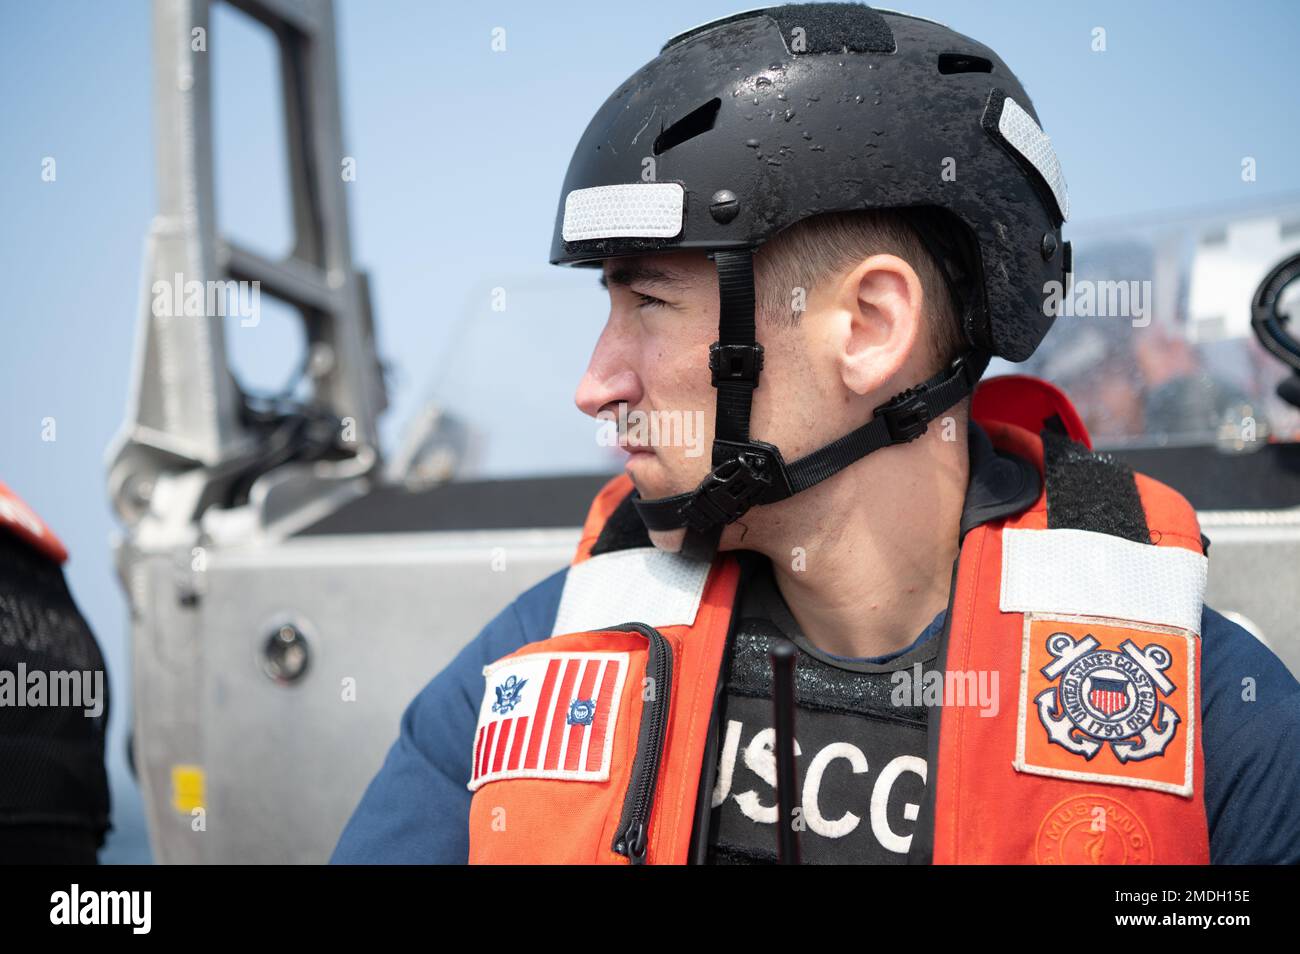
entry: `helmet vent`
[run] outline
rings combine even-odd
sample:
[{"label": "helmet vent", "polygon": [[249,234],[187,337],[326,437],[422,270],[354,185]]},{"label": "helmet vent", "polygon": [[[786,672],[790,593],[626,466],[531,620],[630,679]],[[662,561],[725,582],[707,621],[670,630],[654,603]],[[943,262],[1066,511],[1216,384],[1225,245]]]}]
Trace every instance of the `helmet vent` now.
[{"label": "helmet vent", "polygon": [[977,72],[992,73],[992,64],[989,59],[971,54],[949,52],[941,54],[938,59],[938,68],[940,73],[947,75],[952,74]]},{"label": "helmet vent", "polygon": [[716,97],[698,107],[663,131],[656,138],[652,147],[653,154],[658,156],[688,140],[707,132],[713,128],[721,105],[721,99]]}]

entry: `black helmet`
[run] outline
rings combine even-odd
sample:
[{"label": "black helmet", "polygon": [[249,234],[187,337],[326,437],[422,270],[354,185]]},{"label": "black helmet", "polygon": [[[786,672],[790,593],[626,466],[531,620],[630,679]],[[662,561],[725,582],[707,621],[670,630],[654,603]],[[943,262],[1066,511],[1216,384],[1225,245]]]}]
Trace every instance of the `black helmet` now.
[{"label": "black helmet", "polygon": [[[992,355],[1019,362],[1031,356],[1056,316],[1045,304],[1052,281],[1066,287],[1072,256],[1059,231],[1069,212],[1066,188],[1054,151],[1021,84],[991,49],[933,21],[853,3],[808,3],[758,9],[715,20],[674,37],[600,106],[574,152],[563,185],[550,256],[551,264],[598,266],[606,258],[691,249],[707,251],[718,268],[721,303],[720,334],[710,353],[711,378],[719,391],[712,473],[692,492],[635,504],[648,529],[690,528],[685,551],[708,558],[723,528],[752,506],[782,499],[824,479],[873,450],[917,438],[931,420],[969,393]],[[903,212],[934,257],[956,301],[968,350],[937,376],[890,399],[864,426],[794,463],[785,463],[776,447],[748,438],[750,402],[762,365],[762,348],[754,342],[753,251],[783,229],[813,214],[891,208]]]}]

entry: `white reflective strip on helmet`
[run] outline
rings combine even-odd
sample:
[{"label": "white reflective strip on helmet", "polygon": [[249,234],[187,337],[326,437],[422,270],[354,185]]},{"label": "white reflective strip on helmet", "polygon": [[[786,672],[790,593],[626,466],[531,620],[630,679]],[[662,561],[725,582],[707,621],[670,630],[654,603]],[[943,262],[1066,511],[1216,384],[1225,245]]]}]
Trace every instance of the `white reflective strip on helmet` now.
[{"label": "white reflective strip on helmet", "polygon": [[684,189],[680,183],[630,183],[573,190],[566,196],[562,236],[568,242],[617,237],[669,238],[681,233],[684,213]]},{"label": "white reflective strip on helmet", "polygon": [[1011,98],[1007,97],[1004,102],[999,120],[999,132],[1043,177],[1055,197],[1063,220],[1068,220],[1069,212],[1068,192],[1061,168],[1050,139],[1030,115]]}]

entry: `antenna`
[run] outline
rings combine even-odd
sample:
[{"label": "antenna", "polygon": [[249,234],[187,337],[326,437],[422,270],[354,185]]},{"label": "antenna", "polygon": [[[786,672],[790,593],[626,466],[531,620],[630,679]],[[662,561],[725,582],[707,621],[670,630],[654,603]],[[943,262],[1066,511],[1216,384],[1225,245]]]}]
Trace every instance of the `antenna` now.
[{"label": "antenna", "polygon": [[798,865],[801,861],[798,833],[793,824],[798,789],[797,768],[795,761],[795,672],[797,649],[791,641],[783,638],[775,638],[769,651],[772,672],[777,790],[777,846],[779,863]]}]

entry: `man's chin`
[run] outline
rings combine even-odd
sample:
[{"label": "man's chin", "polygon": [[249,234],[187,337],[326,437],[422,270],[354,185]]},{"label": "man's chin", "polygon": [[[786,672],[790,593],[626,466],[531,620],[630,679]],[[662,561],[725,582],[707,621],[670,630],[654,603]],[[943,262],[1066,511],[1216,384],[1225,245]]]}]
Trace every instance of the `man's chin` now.
[{"label": "man's chin", "polygon": [[648,530],[648,535],[652,543],[656,548],[669,553],[680,553],[685,540],[686,528],[670,530]]},{"label": "man's chin", "polygon": [[646,465],[657,460],[656,454],[649,451],[639,451],[635,452],[630,452],[624,463],[624,469],[635,480],[635,475],[638,471],[643,469]]},{"label": "man's chin", "polygon": [[642,499],[654,499],[670,494],[661,490],[663,479],[662,468],[658,467],[656,455],[649,453],[638,453],[630,456],[624,463],[624,472],[632,481]]},{"label": "man's chin", "polygon": [[[656,459],[654,454],[636,454],[625,464],[625,471],[634,484],[640,498],[644,500],[652,500],[674,495],[683,491],[662,489],[657,481],[647,480],[647,465]],[[686,532],[685,528],[669,530],[647,530],[651,543],[659,550],[670,553],[680,553],[684,543]]]}]

